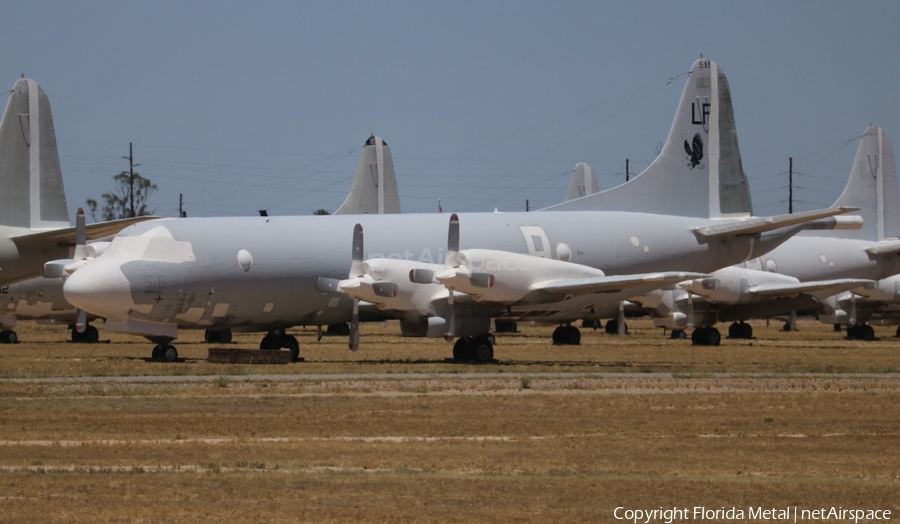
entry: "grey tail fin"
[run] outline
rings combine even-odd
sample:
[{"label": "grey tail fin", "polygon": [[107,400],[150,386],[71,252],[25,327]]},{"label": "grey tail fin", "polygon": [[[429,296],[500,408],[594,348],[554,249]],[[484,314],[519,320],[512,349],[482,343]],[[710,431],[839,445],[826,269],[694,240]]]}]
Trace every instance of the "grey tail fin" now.
[{"label": "grey tail fin", "polygon": [[648,168],[630,181],[610,189],[550,207],[554,210],[593,210],[638,211],[650,213],[709,218],[752,215],[752,206],[748,182],[742,166],[736,130],[729,83],[724,73],[715,62],[702,58],[694,62],[682,94],[668,138],[659,155]]},{"label": "grey tail fin", "polygon": [[387,144],[379,137],[373,135],[366,141],[348,197],[339,209],[335,211],[334,215],[377,214],[393,214],[400,213],[400,207],[399,196],[391,151]]},{"label": "grey tail fin", "polygon": [[15,83],[0,124],[0,209],[0,225],[36,229],[50,229],[70,226],[53,121],[48,97],[40,86],[33,80],[22,78]]},{"label": "grey tail fin", "polygon": [[599,190],[596,174],[593,172],[591,166],[585,163],[578,163],[575,168],[566,194],[565,201],[569,201],[595,193]]},{"label": "grey tail fin", "polygon": [[865,131],[860,141],[847,184],[842,193],[832,207],[855,207],[860,209],[853,214],[861,215],[864,222],[860,230],[839,230],[810,232],[809,235],[859,239],[877,241],[900,238],[900,194],[891,143],[886,133],[879,128],[870,126]]}]

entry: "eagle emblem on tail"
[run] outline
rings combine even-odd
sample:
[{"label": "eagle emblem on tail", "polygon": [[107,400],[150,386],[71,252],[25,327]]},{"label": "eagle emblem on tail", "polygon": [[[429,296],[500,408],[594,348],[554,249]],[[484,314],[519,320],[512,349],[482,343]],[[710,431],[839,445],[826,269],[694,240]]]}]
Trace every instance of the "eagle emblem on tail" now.
[{"label": "eagle emblem on tail", "polygon": [[695,168],[703,158],[703,143],[701,135],[697,132],[694,136],[690,145],[687,140],[684,141],[684,148],[689,157],[690,162],[688,167]]}]

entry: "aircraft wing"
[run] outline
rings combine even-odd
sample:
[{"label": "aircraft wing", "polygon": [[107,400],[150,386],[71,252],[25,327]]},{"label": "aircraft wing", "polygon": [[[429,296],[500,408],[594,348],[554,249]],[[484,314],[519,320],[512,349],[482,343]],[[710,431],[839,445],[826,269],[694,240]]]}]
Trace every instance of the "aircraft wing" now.
[{"label": "aircraft wing", "polygon": [[866,252],[874,256],[883,256],[895,254],[900,253],[900,242],[891,242],[866,249]]},{"label": "aircraft wing", "polygon": [[[32,247],[64,245],[75,245],[76,231],[75,226],[32,233],[29,233],[11,238],[18,246],[28,246]],[[160,218],[155,216],[143,216],[91,224],[86,226],[86,240],[93,240],[116,234],[126,227],[143,221]]]},{"label": "aircraft wing", "polygon": [[661,287],[687,280],[699,278],[705,278],[709,275],[697,273],[677,272],[663,272],[655,273],[611,276],[581,278],[553,281],[536,285],[532,290],[569,295],[580,295],[596,293],[613,293],[636,287],[646,287],[649,283]]},{"label": "aircraft wing", "polygon": [[802,282],[794,284],[778,284],[762,285],[754,287],[749,290],[752,294],[763,297],[768,296],[772,297],[785,296],[795,296],[800,294],[816,292],[816,295],[824,296],[828,296],[859,287],[872,282],[871,280],[859,279],[836,279],[834,280],[829,280]]},{"label": "aircraft wing", "polygon": [[858,208],[840,207],[767,217],[759,217],[738,221],[730,221],[726,223],[705,226],[694,229],[697,234],[708,239],[730,236],[746,235],[765,232],[796,225],[854,211]]}]

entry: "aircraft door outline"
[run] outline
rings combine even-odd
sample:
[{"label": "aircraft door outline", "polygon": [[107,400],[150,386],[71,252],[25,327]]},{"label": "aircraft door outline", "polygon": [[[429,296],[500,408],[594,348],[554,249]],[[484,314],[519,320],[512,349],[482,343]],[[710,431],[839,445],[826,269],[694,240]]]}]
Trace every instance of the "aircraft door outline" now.
[{"label": "aircraft door outline", "polygon": [[530,255],[545,258],[550,258],[550,243],[546,233],[541,226],[520,226],[520,230],[524,237]]}]

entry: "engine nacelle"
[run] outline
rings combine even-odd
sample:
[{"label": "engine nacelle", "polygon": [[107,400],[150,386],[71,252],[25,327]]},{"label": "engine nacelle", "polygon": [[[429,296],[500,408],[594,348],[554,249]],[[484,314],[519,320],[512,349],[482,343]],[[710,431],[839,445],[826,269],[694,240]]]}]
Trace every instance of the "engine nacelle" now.
[{"label": "engine nacelle", "polygon": [[705,298],[712,303],[733,304],[749,302],[755,300],[751,291],[754,287],[764,285],[786,285],[799,283],[799,279],[781,274],[732,266],[712,272],[709,278],[694,280],[679,284],[682,288]]},{"label": "engine nacelle", "polygon": [[856,293],[870,300],[880,302],[892,302],[900,299],[900,277],[892,277],[877,281],[871,284],[867,284],[861,287],[856,289]]},{"label": "engine nacelle", "polygon": [[[437,283],[421,285],[411,282],[409,276],[412,270],[438,271],[444,268],[440,265],[393,259],[379,258],[363,261],[364,277],[355,290],[349,279],[341,282],[348,282],[348,290],[342,284],[341,289],[351,296],[376,304],[382,310],[410,311],[422,316],[428,315],[432,299],[435,294],[445,292],[443,286]],[[362,295],[356,296],[357,291]],[[392,289],[393,293],[387,293]]]},{"label": "engine nacelle", "polygon": [[536,284],[550,280],[570,279],[606,276],[601,270],[574,263],[497,250],[477,249],[463,250],[457,254],[458,267],[447,269],[436,274],[436,278],[450,288],[472,295],[475,299],[496,303],[517,303],[535,289]]}]

